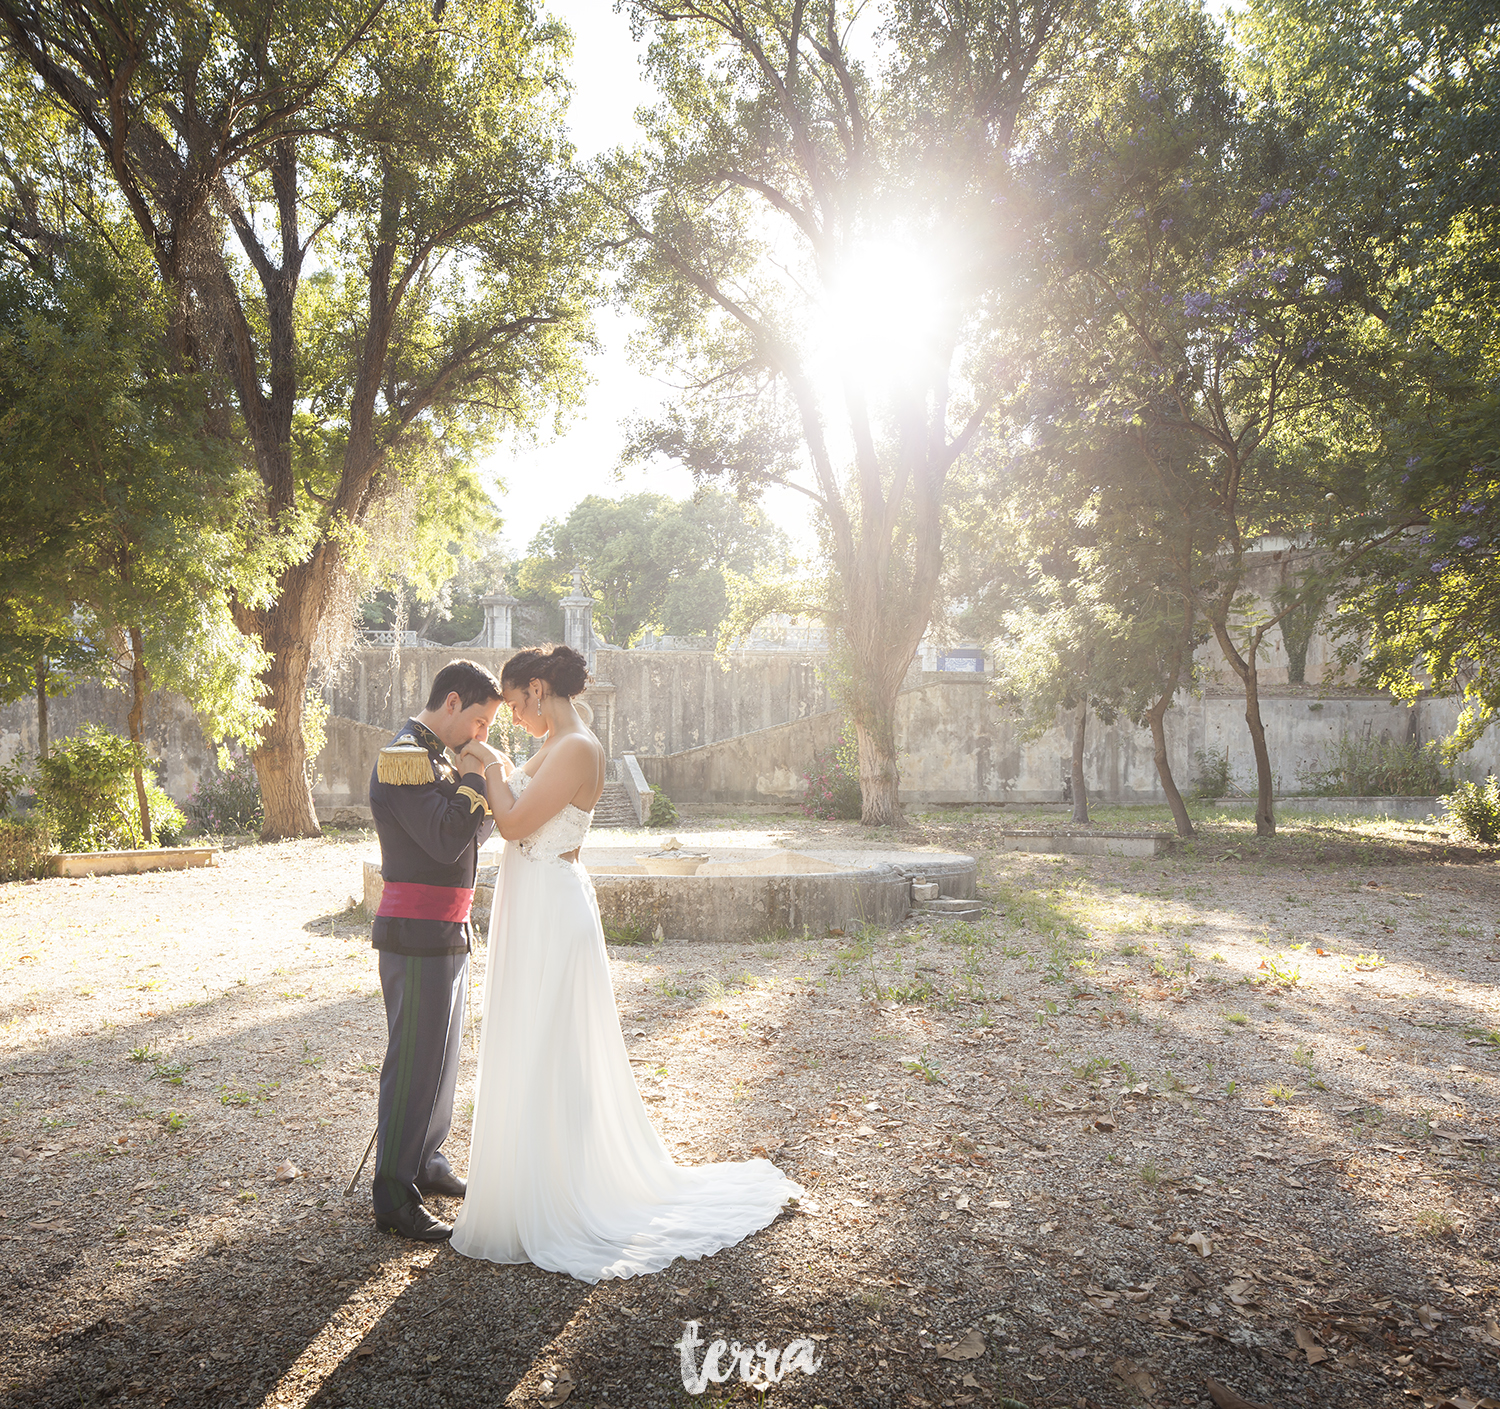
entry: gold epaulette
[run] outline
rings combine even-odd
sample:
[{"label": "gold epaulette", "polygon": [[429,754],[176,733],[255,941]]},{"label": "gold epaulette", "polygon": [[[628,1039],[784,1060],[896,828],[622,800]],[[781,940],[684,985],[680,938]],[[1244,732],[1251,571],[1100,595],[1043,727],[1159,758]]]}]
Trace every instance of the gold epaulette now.
[{"label": "gold epaulette", "polygon": [[427,784],[434,781],[434,771],[430,756],[425,748],[412,743],[399,742],[381,749],[377,762],[377,777],[381,783],[400,785],[414,785]]}]

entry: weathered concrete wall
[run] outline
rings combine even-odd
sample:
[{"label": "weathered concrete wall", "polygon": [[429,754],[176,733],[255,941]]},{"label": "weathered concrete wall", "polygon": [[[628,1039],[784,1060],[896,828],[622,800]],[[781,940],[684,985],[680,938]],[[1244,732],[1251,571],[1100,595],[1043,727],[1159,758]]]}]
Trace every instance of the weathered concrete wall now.
[{"label": "weathered concrete wall", "polygon": [[[801,800],[804,776],[816,752],[833,745],[837,721],[812,661],[768,655],[748,657],[725,674],[711,654],[696,652],[601,652],[599,675],[610,669],[620,681],[599,683],[584,698],[595,707],[595,727],[613,757],[635,751],[648,778],[681,805],[791,805]],[[945,673],[924,675],[899,698],[898,727],[904,797],[914,805],[1059,801],[1070,757],[1070,738],[1061,726],[1024,745],[1007,717],[989,700],[985,676]],[[443,651],[404,651],[393,682],[387,652],[364,652],[332,690],[327,744],[316,763],[315,798],[322,812],[364,805],[375,754],[398,724],[423,705],[432,676],[451,657]],[[1450,734],[1461,705],[1453,698],[1427,699],[1410,708],[1383,695],[1319,697],[1314,689],[1291,692],[1284,687],[1261,702],[1271,754],[1283,792],[1295,790],[1298,763],[1319,762],[1344,733],[1423,742]],[[1181,788],[1197,777],[1197,752],[1228,750],[1232,775],[1244,787],[1253,783],[1253,766],[1241,697],[1218,691],[1180,703],[1166,718],[1171,765]],[[1093,721],[1085,761],[1091,796],[1119,802],[1161,802],[1148,732],[1125,723],[1108,726]],[[147,748],[163,765],[164,785],[174,798],[185,801],[213,762],[213,749],[184,700],[158,691],[147,704]],[[90,719],[124,733],[128,701],[124,693],[86,682],[50,706],[51,735],[64,738]],[[0,762],[36,749],[35,704],[28,700],[0,709]],[[1461,771],[1477,777],[1500,769],[1500,730],[1492,730],[1462,762]],[[497,672],[509,652],[474,652]],[[745,732],[711,740],[703,736],[738,722]],[[362,720],[345,712],[362,708],[372,717]]]},{"label": "weathered concrete wall", "polygon": [[[195,791],[203,774],[214,771],[216,748],[204,737],[192,708],[180,697],[168,692],[152,692],[147,699],[144,731],[148,755],[160,763],[162,787],[177,801],[184,801]],[[125,691],[108,688],[96,681],[82,681],[66,696],[48,701],[49,736],[54,742],[77,733],[86,723],[96,723],[122,736],[128,734],[129,695]],[[28,699],[0,708],[0,762],[8,762],[22,752],[34,759],[38,745],[36,700]]]},{"label": "weathered concrete wall", "polygon": [[[989,699],[987,678],[946,673],[900,695],[897,722],[904,799],[916,805],[1056,802],[1071,765],[1071,735],[1061,724],[1034,741],[1022,743],[1011,720]],[[665,790],[679,806],[799,803],[813,753],[834,741],[833,719],[801,721],[675,755],[639,760],[649,779]],[[1343,735],[1370,732],[1373,737],[1424,742],[1450,733],[1460,706],[1452,699],[1425,700],[1410,708],[1388,696],[1344,696],[1320,699],[1309,691],[1263,699],[1262,709],[1272,761],[1283,791],[1295,790],[1298,764],[1319,763]],[[1197,753],[1227,751],[1232,777],[1246,788],[1253,786],[1254,765],[1240,697],[1213,695],[1180,703],[1165,718],[1170,767],[1184,791],[1198,774]],[[1108,726],[1092,720],[1084,759],[1091,798],[1113,802],[1162,803],[1149,731],[1124,721]],[[1463,760],[1460,770],[1478,776],[1500,768],[1500,738],[1492,732]]]},{"label": "weathered concrete wall", "polygon": [[[598,651],[594,673],[597,684],[584,697],[595,711],[594,726],[613,758],[625,752],[654,755],[675,753],[829,710],[833,703],[820,678],[817,657],[784,652],[740,653],[730,669],[708,651],[649,652],[608,649]],[[354,654],[324,692],[334,715],[391,730],[424,706],[434,674],[459,652],[408,648],[395,657],[387,650],[364,650]],[[471,649],[461,653],[499,674],[511,651]]]},{"label": "weathered concrete wall", "polygon": [[647,780],[677,802],[729,805],[787,804],[799,801],[805,788],[804,777],[815,754],[836,744],[841,716],[831,711],[671,755],[636,756]]}]

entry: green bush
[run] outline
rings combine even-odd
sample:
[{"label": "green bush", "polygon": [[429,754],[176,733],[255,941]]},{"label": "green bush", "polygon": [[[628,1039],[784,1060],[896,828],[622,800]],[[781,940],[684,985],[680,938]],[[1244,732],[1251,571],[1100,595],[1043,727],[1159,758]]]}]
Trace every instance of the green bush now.
[{"label": "green bush", "polygon": [[1313,795],[1359,797],[1384,796],[1435,796],[1455,786],[1454,776],[1441,762],[1438,743],[1403,743],[1384,738],[1373,738],[1368,730],[1363,735],[1343,735],[1320,764],[1300,763],[1296,773],[1302,791]]},{"label": "green bush", "polygon": [[1198,773],[1190,789],[1190,796],[1198,800],[1218,799],[1232,795],[1234,790],[1227,746],[1221,753],[1199,750],[1194,755]]},{"label": "green bush", "polygon": [[[137,849],[154,843],[142,836],[134,774],[135,767],[149,768],[143,748],[90,723],[79,734],[56,743],[47,759],[39,760],[37,789],[57,849],[68,851]],[[154,780],[146,782],[148,806],[156,836],[178,837],[187,822],[184,815]]]},{"label": "green bush", "polygon": [[29,818],[20,820],[0,820],[0,883],[43,875],[52,850],[49,833],[44,818]]},{"label": "green bush", "polygon": [[199,828],[218,834],[259,830],[263,821],[263,809],[256,771],[248,757],[231,754],[229,770],[217,770],[203,778],[186,806],[189,817]]},{"label": "green bush", "polygon": [[653,786],[650,810],[647,819],[647,826],[653,828],[670,826],[678,820],[679,816],[678,810],[667,795],[659,789]]},{"label": "green bush", "polygon": [[1460,781],[1450,794],[1441,798],[1449,823],[1462,835],[1482,844],[1500,844],[1500,781],[1492,774],[1481,784]]},{"label": "green bush", "polygon": [[807,786],[802,806],[806,815],[823,819],[858,820],[862,814],[862,799],[859,780],[857,736],[852,722],[846,721],[842,726],[839,741],[833,748],[815,754],[811,770],[804,776]]},{"label": "green bush", "polygon": [[22,760],[22,756],[18,755],[10,764],[0,764],[0,817],[9,811],[12,802],[17,795],[32,784],[32,779]]}]

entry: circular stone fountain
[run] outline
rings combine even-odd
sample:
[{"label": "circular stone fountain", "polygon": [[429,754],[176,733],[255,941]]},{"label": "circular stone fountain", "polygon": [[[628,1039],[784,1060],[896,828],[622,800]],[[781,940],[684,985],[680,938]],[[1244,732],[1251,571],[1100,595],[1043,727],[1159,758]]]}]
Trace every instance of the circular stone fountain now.
[{"label": "circular stone fountain", "polygon": [[[905,851],[816,844],[787,848],[781,835],[745,831],[684,833],[678,846],[667,845],[650,852],[638,842],[625,844],[609,832],[595,833],[580,855],[595,887],[606,937],[613,942],[740,942],[851,930],[862,924],[891,927],[917,908],[941,918],[974,918],[977,866],[971,856],[930,850]],[[482,850],[473,913],[483,923],[487,921],[500,857],[500,843],[491,842]],[[381,885],[378,861],[365,861],[364,901],[369,914],[378,908]]]}]

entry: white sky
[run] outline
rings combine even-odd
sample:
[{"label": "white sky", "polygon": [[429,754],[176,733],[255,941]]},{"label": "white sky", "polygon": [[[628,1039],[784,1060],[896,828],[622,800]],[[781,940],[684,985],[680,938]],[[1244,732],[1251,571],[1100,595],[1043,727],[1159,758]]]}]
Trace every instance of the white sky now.
[{"label": "white sky", "polygon": [[[692,476],[680,468],[631,469],[621,480],[614,475],[623,439],[620,423],[631,414],[658,406],[667,388],[633,367],[624,354],[629,322],[607,307],[596,312],[596,325],[604,349],[588,363],[593,382],[584,409],[575,415],[560,438],[549,437],[538,446],[504,447],[481,465],[488,481],[497,476],[505,488],[497,495],[504,520],[504,537],[512,552],[523,553],[545,519],[565,517],[570,508],[590,493],[612,498],[644,489],[681,498],[693,492]],[[575,88],[570,107],[571,136],[582,160],[610,147],[635,141],[634,110],[653,101],[654,91],[642,78],[639,60],[643,50],[632,42],[627,17],[614,11],[611,0],[548,0],[547,11],[567,23],[574,35],[573,76]]]}]

